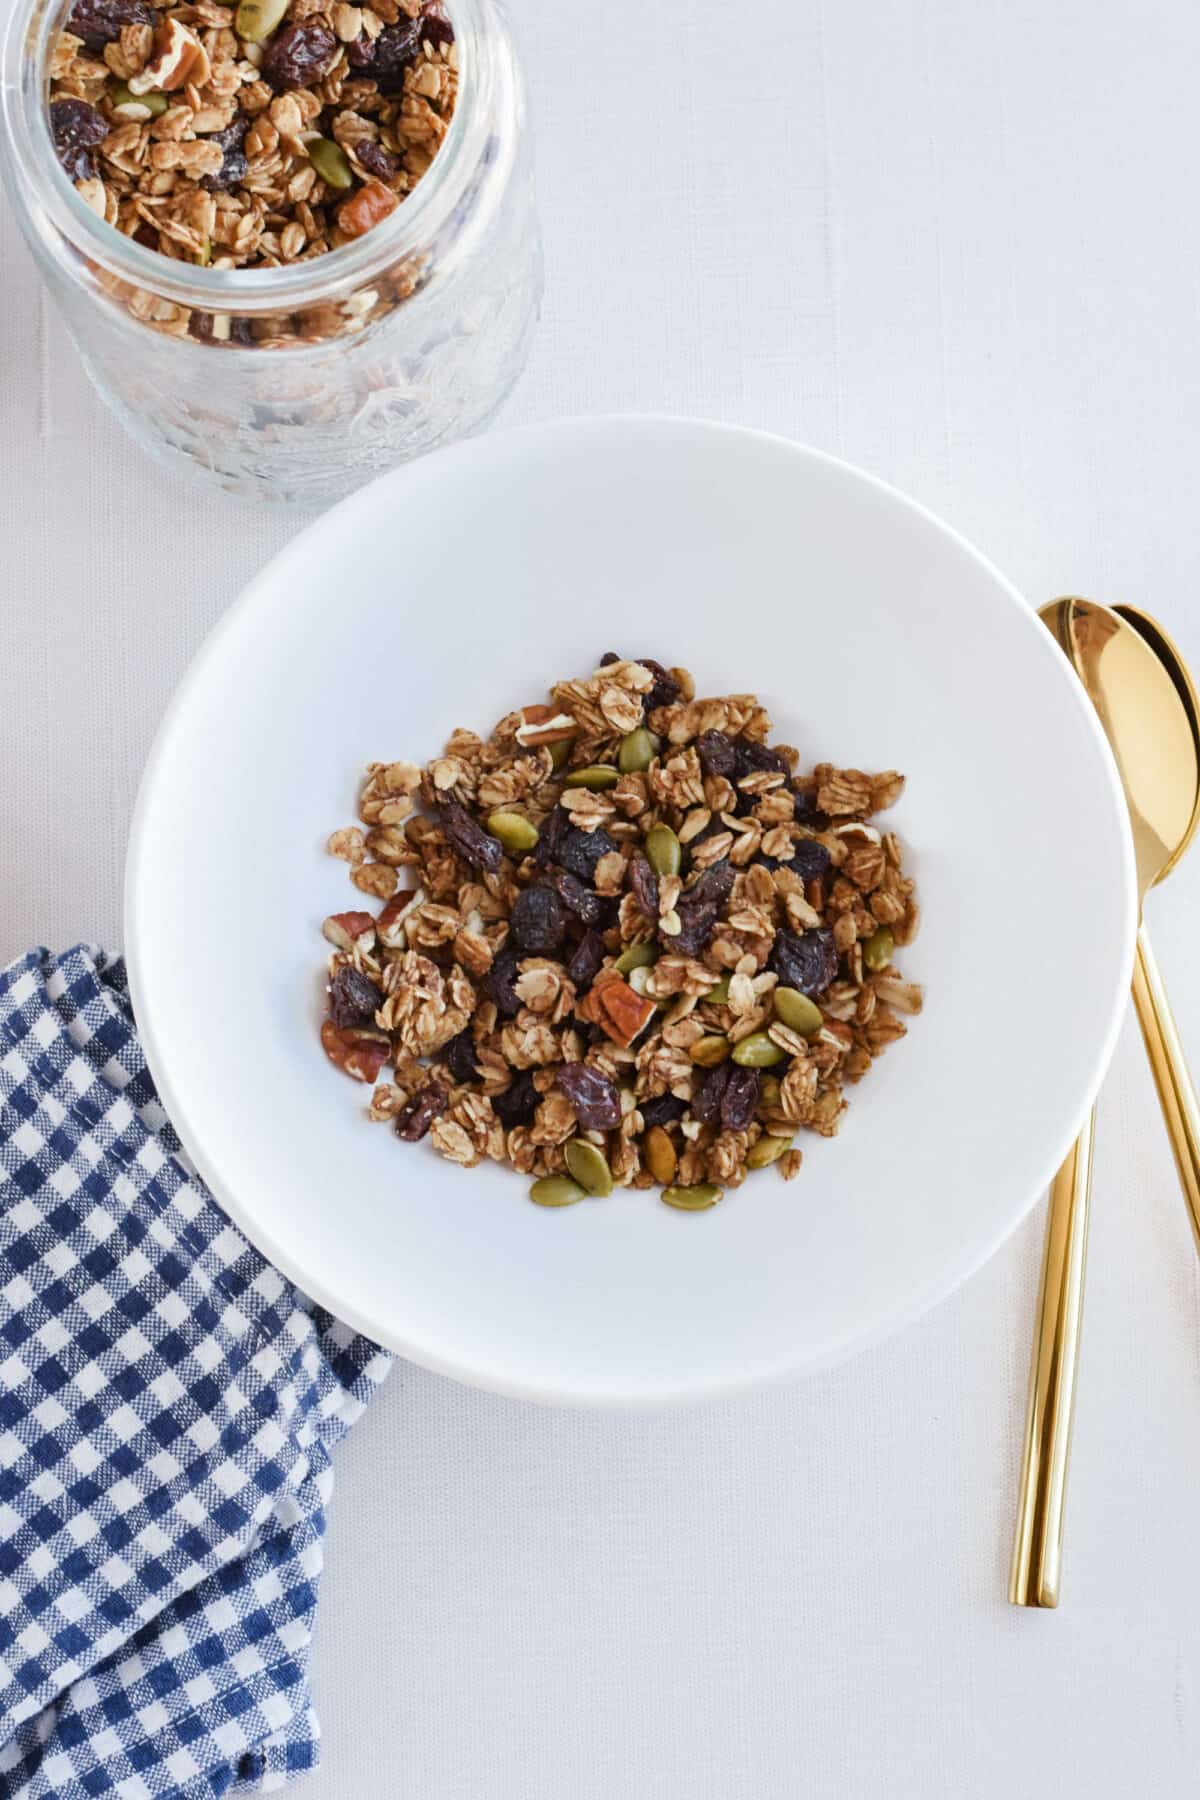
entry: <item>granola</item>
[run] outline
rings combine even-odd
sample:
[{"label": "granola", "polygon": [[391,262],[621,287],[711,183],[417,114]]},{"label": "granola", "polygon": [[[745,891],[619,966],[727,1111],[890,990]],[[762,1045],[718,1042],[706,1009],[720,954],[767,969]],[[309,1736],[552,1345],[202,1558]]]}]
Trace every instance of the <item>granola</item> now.
[{"label": "granola", "polygon": [[847,1108],[845,1094],[922,1007],[921,988],[900,976],[893,954],[913,939],[920,914],[897,836],[872,820],[901,796],[903,776],[820,765],[802,776],[797,749],[768,743],[772,722],[754,694],[697,700],[688,671],[609,654],[589,677],[557,683],[550,699],[504,716],[486,740],[462,728],[423,770],[405,762],[369,764],[360,798],[360,825],[335,830],[328,843],[359,889],[387,902],[378,914],[354,909],[327,918],[329,1006],[321,1041],[336,1067],[375,1087],[369,1114],[467,1168],[489,1158],[533,1177],[532,1199],[560,1206],[620,1186],[659,1187],[666,1203],[690,1211],[709,1207],[759,1167],[797,1174],[800,1131],[835,1137]]},{"label": "granola", "polygon": [[[175,261],[203,267],[267,269],[321,257],[359,238],[395,210],[426,173],[449,127],[459,89],[454,28],[435,0],[243,0],[236,7],[213,0],[74,0],[51,56],[48,93],[49,125],[63,170],[89,206],[117,231]],[[363,314],[407,296],[420,282],[420,270],[398,269],[385,296],[374,290],[337,320],[306,319],[298,327],[274,317],[234,318],[172,306],[130,289],[129,307],[156,327],[217,343],[264,344],[361,326]]]}]

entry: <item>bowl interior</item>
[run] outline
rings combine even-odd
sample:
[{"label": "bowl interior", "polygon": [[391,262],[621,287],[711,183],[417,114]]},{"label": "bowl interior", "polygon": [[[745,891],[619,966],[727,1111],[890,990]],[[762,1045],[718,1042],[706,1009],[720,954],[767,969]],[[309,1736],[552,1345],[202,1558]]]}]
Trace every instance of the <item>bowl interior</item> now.
[{"label": "bowl interior", "polygon": [[[127,936],[136,1007],[162,1097],[200,1170],[247,1233],[303,1286],[352,1323],[432,1367],[517,1394],[633,1403],[724,1391],[827,1361],[917,1315],[972,1271],[1013,1228],[1045,1185],[1096,1091],[1114,1040],[1131,954],[1134,908],[1128,831],[1113,768],[1093,714],[1048,635],[1003,579],[961,540],[910,502],[840,463],[757,434],[673,421],[607,420],[544,427],[463,444],[377,482],[312,526],[261,574],[207,643],[170,709],[146,774],[129,858]],[[361,766],[370,759],[427,759],[458,724],[487,732],[498,717],[611,650],[689,666],[702,694],[756,690],[803,759],[906,772],[909,788],[891,816],[919,885],[923,930],[899,966],[927,986],[927,1009],[856,1090],[838,1140],[804,1139],[805,1167],[791,1184],[764,1170],[708,1214],[680,1215],[640,1191],[551,1213],[528,1204],[522,1178],[490,1165],[468,1173],[364,1120],[366,1092],[331,1070],[318,1045],[325,914],[360,903],[344,866],[323,853],[329,830],[353,820]]]}]

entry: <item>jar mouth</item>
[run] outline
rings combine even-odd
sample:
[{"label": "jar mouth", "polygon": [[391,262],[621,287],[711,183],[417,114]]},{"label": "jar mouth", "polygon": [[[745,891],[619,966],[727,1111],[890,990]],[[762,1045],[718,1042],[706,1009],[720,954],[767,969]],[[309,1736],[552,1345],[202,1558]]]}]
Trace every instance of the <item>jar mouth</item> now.
[{"label": "jar mouth", "polygon": [[53,147],[46,100],[46,73],[51,49],[70,0],[19,0],[10,10],[0,63],[0,114],[5,128],[10,175],[37,233],[67,239],[81,255],[109,275],[185,307],[211,312],[253,316],[303,308],[358,291],[401,261],[454,237],[463,197],[476,172],[496,154],[489,130],[497,87],[513,79],[503,43],[490,33],[485,56],[482,49],[490,0],[451,0],[447,9],[454,26],[459,68],[459,93],[446,136],[416,187],[392,214],[359,239],[308,261],[271,268],[214,269],[178,262],[123,235],[93,213],[66,178]]}]

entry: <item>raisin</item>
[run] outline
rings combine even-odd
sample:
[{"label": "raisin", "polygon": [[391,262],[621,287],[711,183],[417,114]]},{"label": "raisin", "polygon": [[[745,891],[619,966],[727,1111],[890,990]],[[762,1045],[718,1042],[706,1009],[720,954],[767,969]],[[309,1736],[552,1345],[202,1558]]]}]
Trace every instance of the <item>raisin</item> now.
[{"label": "raisin", "polygon": [[586,926],[595,926],[599,921],[603,910],[600,898],[573,874],[566,870],[553,870],[548,878],[566,910]]},{"label": "raisin", "polygon": [[646,1130],[655,1125],[662,1126],[677,1120],[686,1112],[686,1103],[671,1092],[638,1103]]},{"label": "raisin", "polygon": [[704,1123],[709,1123],[717,1119],[721,1109],[726,1087],[733,1064],[723,1063],[703,1073],[694,1083],[691,1109],[694,1117]]},{"label": "raisin", "polygon": [[790,775],[790,766],[782,753],[763,744],[738,738],[734,743],[736,777],[740,778],[753,773],[766,771]]},{"label": "raisin", "polygon": [[551,955],[561,947],[565,936],[566,922],[563,907],[557,895],[550,887],[538,886],[521,890],[512,908],[510,927],[512,938],[522,951],[539,955]]},{"label": "raisin", "polygon": [[793,845],[793,854],[790,865],[804,881],[824,877],[829,871],[833,862],[830,853],[824,844],[812,839],[801,839]]},{"label": "raisin", "polygon": [[73,182],[93,177],[96,172],[95,148],[108,134],[109,124],[95,107],[75,97],[53,101],[50,110],[50,122],[55,149],[62,167]]},{"label": "raisin", "polygon": [[770,967],[777,974],[782,985],[794,988],[809,997],[822,993],[835,978],[838,968],[838,954],[831,930],[820,928],[796,934],[783,930],[777,932],[770,959]]},{"label": "raisin", "polygon": [[534,860],[543,867],[560,859],[564,843],[571,829],[570,816],[562,807],[555,805],[540,826],[538,841],[533,852]]},{"label": "raisin", "polygon": [[735,878],[735,871],[728,859],[721,859],[702,872],[681,898],[686,905],[700,904],[713,904],[719,909],[728,900]]},{"label": "raisin", "polygon": [[603,964],[605,953],[604,941],[600,933],[593,929],[587,929],[567,964],[568,977],[579,993],[589,988]]},{"label": "raisin", "polygon": [[506,947],[495,955],[483,986],[500,1014],[507,1017],[514,1017],[521,1010],[521,1002],[514,985],[519,960],[515,951]]},{"label": "raisin", "polygon": [[441,1054],[443,1060],[453,1080],[460,1084],[471,1082],[479,1076],[475,1044],[470,1028],[466,1027],[447,1044]]},{"label": "raisin", "polygon": [[726,734],[718,730],[710,730],[701,734],[696,742],[697,754],[703,771],[707,775],[729,779],[734,775],[736,756],[733,744]]},{"label": "raisin", "polygon": [[489,873],[498,872],[503,859],[503,849],[499,840],[485,832],[458,802],[450,801],[441,805],[440,814],[447,839],[452,849],[470,865]]},{"label": "raisin", "polygon": [[492,1110],[506,1130],[531,1124],[541,1097],[534,1083],[532,1070],[527,1069],[515,1071],[509,1087],[501,1093],[492,1096]]},{"label": "raisin", "polygon": [[385,27],[375,40],[368,72],[375,80],[381,93],[392,94],[402,92],[405,72],[416,59],[420,45],[420,27],[418,21],[402,18],[399,22]]},{"label": "raisin", "polygon": [[732,1131],[746,1130],[751,1123],[759,1099],[760,1075],[758,1069],[722,1064],[730,1069],[720,1100],[720,1117],[722,1128]]},{"label": "raisin", "polygon": [[430,45],[436,49],[442,49],[455,41],[454,29],[450,21],[435,11],[427,11],[420,23],[420,37],[422,42]]},{"label": "raisin", "polygon": [[209,191],[222,191],[234,187],[246,177],[248,164],[244,149],[244,142],[250,122],[246,116],[238,116],[223,130],[210,134],[207,140],[222,149],[224,161],[216,173],[202,177],[200,186]]},{"label": "raisin", "polygon": [[614,1082],[599,1070],[583,1063],[563,1064],[558,1071],[558,1083],[572,1104],[579,1124],[584,1130],[604,1130],[614,1128],[620,1124],[621,1116],[620,1092]]},{"label": "raisin", "polygon": [[345,45],[346,60],[349,67],[365,75],[369,75],[375,55],[375,42],[364,33]]},{"label": "raisin", "polygon": [[602,856],[616,849],[615,841],[600,827],[588,833],[571,827],[562,843],[559,859],[564,867],[582,880],[590,882],[594,879],[595,869]]},{"label": "raisin", "polygon": [[373,1025],[376,1011],[383,1003],[384,997],[380,989],[362,973],[346,964],[338,970],[332,982],[330,992],[330,1017],[339,1029],[368,1026]]},{"label": "raisin", "polygon": [[619,654],[615,652],[609,651],[602,655],[598,666],[603,667],[609,666],[622,660]]},{"label": "raisin", "polygon": [[431,1083],[412,1096],[396,1115],[394,1127],[397,1135],[404,1141],[417,1142],[424,1138],[435,1119],[446,1110],[449,1098],[445,1088],[438,1083]]},{"label": "raisin", "polygon": [[328,72],[337,54],[338,42],[332,32],[319,23],[292,23],[279,30],[271,40],[262,65],[262,76],[278,93],[307,87],[321,80]]},{"label": "raisin", "polygon": [[657,922],[659,909],[659,884],[657,876],[644,855],[637,855],[630,862],[627,875],[628,883],[640,909],[648,919]]},{"label": "raisin", "polygon": [[354,154],[361,166],[383,183],[389,183],[394,180],[399,168],[398,160],[387,152],[382,146],[370,139],[363,139],[354,145]]},{"label": "raisin", "polygon": [[673,676],[655,659],[644,657],[637,657],[633,659],[652,673],[654,677],[653,685],[644,698],[644,707],[646,714],[660,707],[673,704],[681,698],[681,688]]},{"label": "raisin", "polygon": [[797,822],[813,827],[820,828],[826,823],[826,816],[817,805],[815,789],[796,789],[793,796],[794,812]]},{"label": "raisin", "polygon": [[116,42],[125,26],[152,26],[157,23],[158,15],[144,0],[77,0],[67,22],[67,30],[82,39],[87,48],[100,53],[108,44]]},{"label": "raisin", "polygon": [[715,926],[719,909],[715,904],[689,902],[686,895],[677,903],[676,912],[680,922],[680,931],[671,937],[659,930],[659,940],[665,950],[690,957],[696,956],[706,946]]},{"label": "raisin", "polygon": [[213,337],[213,316],[210,312],[198,311],[193,310],[190,315],[188,326],[189,334],[198,340],[204,342],[211,342]]},{"label": "raisin", "polygon": [[230,342],[245,346],[254,346],[255,340],[251,319],[236,316],[231,319]]}]

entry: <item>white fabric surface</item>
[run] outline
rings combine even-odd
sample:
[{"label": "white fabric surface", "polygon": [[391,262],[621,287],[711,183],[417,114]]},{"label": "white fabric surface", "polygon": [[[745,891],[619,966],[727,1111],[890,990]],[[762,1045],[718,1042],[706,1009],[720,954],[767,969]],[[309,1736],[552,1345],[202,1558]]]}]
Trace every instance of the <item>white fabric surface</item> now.
[{"label": "white fabric surface", "polygon": [[[1200,1288],[1197,1264],[1135,1027],[1127,1028],[1100,1106],[1089,1287],[1061,1610],[1018,1614],[1003,1599],[1042,1220],[1039,1213],[965,1290],[910,1332],[832,1374],[749,1401],[660,1417],[581,1416],[522,1407],[401,1367],[340,1457],[314,1671],[327,1757],[305,1800],[745,1800],[1192,1795],[1200,1746]],[[1182,0],[1009,0],[775,0],[747,9],[707,0],[613,8],[523,0],[519,10],[537,117],[549,285],[540,342],[506,421],[601,409],[672,409],[764,425],[834,450],[905,487],[967,533],[1036,600],[1067,589],[1145,604],[1164,619],[1200,668],[1193,443],[1200,391],[1195,103],[1200,13]],[[33,942],[118,941],[122,841],[148,740],[171,688],[220,610],[298,522],[204,496],[157,471],[126,443],[84,384],[7,215],[0,217],[0,542],[4,543],[0,962]],[[1152,902],[1152,925],[1181,1026],[1200,1067],[1200,964],[1193,952],[1200,854]]]}]

